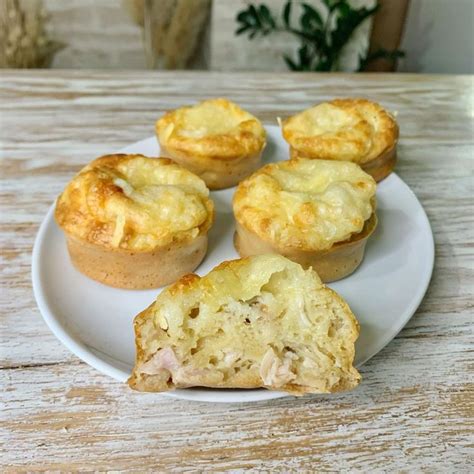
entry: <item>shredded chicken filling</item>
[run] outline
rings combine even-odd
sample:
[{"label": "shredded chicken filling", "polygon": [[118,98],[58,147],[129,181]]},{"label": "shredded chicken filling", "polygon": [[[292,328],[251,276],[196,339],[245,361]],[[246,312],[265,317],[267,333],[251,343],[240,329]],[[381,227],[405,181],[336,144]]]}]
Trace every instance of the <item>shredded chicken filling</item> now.
[{"label": "shredded chicken filling", "polygon": [[[206,332],[206,308],[202,305],[192,308],[182,323],[182,338],[169,346],[160,349],[139,368],[142,374],[159,376],[173,384],[182,386],[199,384],[216,385],[238,374],[252,372],[260,377],[263,385],[278,388],[293,383],[310,384],[315,372],[322,370],[329,362],[337,367],[337,350],[318,341],[319,334],[334,339],[343,327],[337,316],[337,310],[333,309],[334,319],[327,325],[322,324],[321,312],[328,308],[317,308],[305,292],[296,290],[280,291],[283,276],[274,274],[268,283],[262,287],[259,294],[245,301],[231,299],[211,316],[221,324]],[[166,318],[161,314],[157,324],[164,332],[170,327]],[[196,334],[191,345],[183,351],[183,342],[191,334]],[[336,371],[331,377],[335,384],[340,376]],[[268,325],[268,319],[277,320]],[[259,341],[257,345],[248,342]]]}]

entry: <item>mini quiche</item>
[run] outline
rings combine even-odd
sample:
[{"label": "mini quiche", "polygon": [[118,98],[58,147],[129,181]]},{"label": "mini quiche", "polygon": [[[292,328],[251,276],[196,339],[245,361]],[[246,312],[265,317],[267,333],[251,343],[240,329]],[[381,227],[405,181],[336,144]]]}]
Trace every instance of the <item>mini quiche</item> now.
[{"label": "mini quiche", "polygon": [[131,388],[141,391],[159,392],[195,386],[219,388],[263,388],[286,391],[294,395],[309,393],[330,393],[353,389],[360,382],[360,375],[353,365],[355,350],[354,345],[359,333],[359,324],[345,301],[336,293],[324,285],[314,270],[305,270],[299,265],[279,255],[266,255],[222,263],[203,278],[193,274],[185,276],[160,294],[154,303],[137,316],[134,323],[136,339],[136,363],[128,382]]},{"label": "mini quiche", "polygon": [[85,167],[67,186],[56,202],[55,220],[66,234],[69,253],[75,267],[89,277],[110,286],[132,289],[156,288],[172,282],[196,268],[204,257],[207,249],[207,233],[213,222],[214,210],[206,185],[200,178],[167,158],[150,158],[140,155],[117,154],[100,157]]},{"label": "mini quiche", "polygon": [[398,126],[393,116],[376,103],[363,99],[336,99],[329,102],[322,103],[289,118],[282,122],[282,131],[284,139],[290,144],[290,158],[302,157],[314,159],[339,160],[350,161],[358,164],[378,182],[391,173],[396,163],[396,149],[399,131]]},{"label": "mini quiche", "polygon": [[376,227],[375,200],[376,184],[373,178],[362,170],[356,163],[325,160],[313,160],[299,158],[266,165],[238,185],[233,201],[233,207],[236,220],[235,246],[241,257],[259,254],[278,253],[308,268],[313,267],[324,282],[338,280],[352,273],[362,261],[366,242]]},{"label": "mini quiche", "polygon": [[235,185],[254,171],[259,167],[262,152],[266,144],[266,133],[261,123],[251,114],[243,110],[237,105],[225,99],[210,99],[190,107],[183,107],[167,113],[156,122],[156,131],[162,154],[171,158],[202,178],[210,189],[218,189],[227,188]]}]

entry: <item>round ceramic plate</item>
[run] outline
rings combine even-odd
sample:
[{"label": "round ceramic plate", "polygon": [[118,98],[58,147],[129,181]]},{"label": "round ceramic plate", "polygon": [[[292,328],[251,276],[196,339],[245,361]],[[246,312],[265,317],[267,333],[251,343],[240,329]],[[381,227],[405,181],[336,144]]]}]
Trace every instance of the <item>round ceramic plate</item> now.
[{"label": "round ceramic plate", "polygon": [[[432,232],[426,214],[413,192],[396,174],[392,174],[378,185],[377,194],[379,226],[367,244],[365,259],[357,271],[347,278],[329,285],[345,298],[360,322],[361,332],[356,345],[356,365],[360,366],[383,348],[402,328],[414,313],[421,301],[429,284],[434,261],[434,248]],[[75,270],[69,259],[64,235],[54,222],[52,205],[42,224],[34,245],[32,268],[33,287],[38,306],[48,326],[66,347],[91,366],[121,382],[125,382],[131,372],[135,354],[132,322],[135,315],[148,306],[161,290],[136,291],[115,289],[93,281]],[[234,223],[231,202],[235,188],[210,193],[216,208],[216,221],[210,232],[208,254],[195,272],[203,276],[222,261],[239,258],[233,246]],[[213,402],[237,402],[256,401],[282,397],[287,394],[263,389],[252,390],[191,388],[172,391],[163,394],[184,399]],[[268,143],[264,157],[265,162],[284,160],[288,157],[288,150],[278,127],[267,127]],[[120,152],[159,156],[157,140],[153,137],[128,146]]]}]

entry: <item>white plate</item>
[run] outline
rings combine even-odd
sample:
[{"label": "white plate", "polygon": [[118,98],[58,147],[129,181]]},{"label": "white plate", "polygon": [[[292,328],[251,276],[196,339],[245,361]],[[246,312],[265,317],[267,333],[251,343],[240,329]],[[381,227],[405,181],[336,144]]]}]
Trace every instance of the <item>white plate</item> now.
[{"label": "white plate", "polygon": [[[360,366],[384,347],[402,328],[417,309],[429,284],[434,261],[434,246],[432,232],[425,212],[414,194],[395,173],[379,184],[377,193],[379,226],[368,242],[364,261],[357,271],[349,277],[330,285],[347,300],[361,325],[361,333],[356,346],[356,365]],[[100,371],[122,382],[128,378],[134,361],[134,337],[132,323],[133,317],[150,304],[160,290],[131,291],[111,288],[87,278],[74,269],[69,259],[63,234],[54,222],[52,205],[39,230],[34,246],[32,266],[33,289],[40,310],[48,326],[63,344],[84,361]],[[211,192],[216,208],[216,222],[211,230],[208,254],[196,272],[203,276],[222,261],[237,258],[232,241],[234,229],[231,201],[234,189]],[[263,390],[223,390],[195,388],[168,392],[169,397],[212,402],[239,402],[263,400],[282,397],[287,394]],[[288,154],[287,145],[282,139],[278,127],[267,127],[269,141],[265,154],[265,161],[285,160]],[[159,156],[159,146],[153,137],[126,147],[122,152]]]}]

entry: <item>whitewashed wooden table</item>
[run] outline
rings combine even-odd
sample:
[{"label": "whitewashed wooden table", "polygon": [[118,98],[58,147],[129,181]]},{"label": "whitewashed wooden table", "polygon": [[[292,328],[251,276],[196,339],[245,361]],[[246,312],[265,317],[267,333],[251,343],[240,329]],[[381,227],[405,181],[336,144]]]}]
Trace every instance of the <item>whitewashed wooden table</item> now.
[{"label": "whitewashed wooden table", "polygon": [[[1,413],[1,471],[76,470],[217,471],[253,468],[270,471],[386,471],[467,472],[473,463],[473,359],[472,344],[474,275],[473,196],[473,78],[464,76],[376,75],[249,74],[58,71],[0,72],[1,209]],[[39,225],[52,201],[72,175],[91,159],[153,134],[154,121],[164,110],[211,96],[225,96],[238,102],[268,123],[323,99],[348,95],[369,97],[398,112],[401,134],[398,173],[412,187],[428,213],[436,239],[436,261],[432,283],[421,306],[400,335],[362,368],[363,383],[355,392],[329,397],[288,398],[252,404],[222,405],[186,402],[150,394],[140,394],[90,368],[65,349],[46,327],[37,309],[31,290],[30,267],[32,244]]]}]

